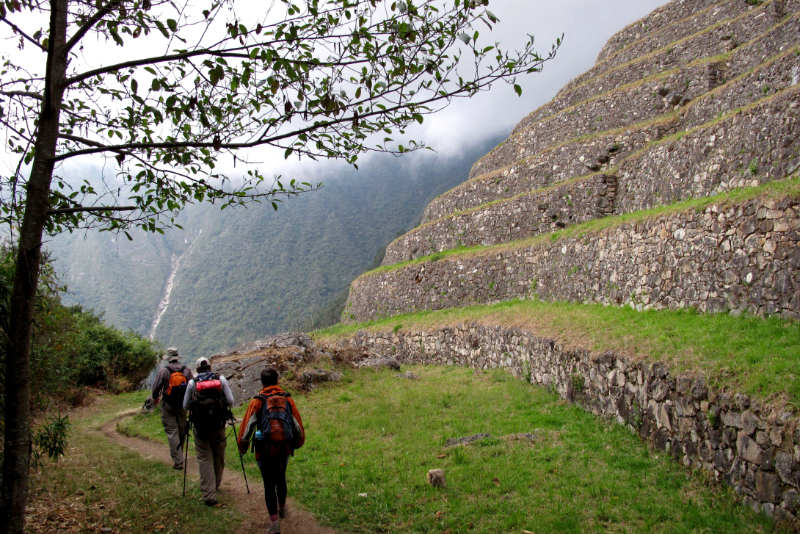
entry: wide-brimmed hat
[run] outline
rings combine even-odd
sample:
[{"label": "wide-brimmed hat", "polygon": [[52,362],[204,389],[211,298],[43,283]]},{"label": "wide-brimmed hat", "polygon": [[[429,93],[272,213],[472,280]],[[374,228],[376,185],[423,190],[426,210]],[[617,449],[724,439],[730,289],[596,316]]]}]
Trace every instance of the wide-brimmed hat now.
[{"label": "wide-brimmed hat", "polygon": [[178,349],[174,347],[169,347],[166,352],[166,356],[169,362],[178,362],[179,360],[179,356]]}]

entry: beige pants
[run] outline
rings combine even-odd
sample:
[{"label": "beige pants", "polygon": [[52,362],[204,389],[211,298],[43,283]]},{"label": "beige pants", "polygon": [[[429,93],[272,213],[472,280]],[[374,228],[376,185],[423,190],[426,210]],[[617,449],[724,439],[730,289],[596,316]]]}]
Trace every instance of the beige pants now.
[{"label": "beige pants", "polygon": [[162,402],[161,405],[161,419],[168,441],[171,457],[174,465],[178,466],[182,466],[184,461],[182,448],[183,440],[187,430],[186,412],[182,410],[176,411]]},{"label": "beige pants", "polygon": [[226,443],[226,428],[222,428],[210,436],[204,437],[207,439],[200,438],[194,431],[195,444],[200,480],[200,485],[202,496],[204,501],[212,501],[216,499],[216,492],[222,480],[224,465],[224,459]]}]

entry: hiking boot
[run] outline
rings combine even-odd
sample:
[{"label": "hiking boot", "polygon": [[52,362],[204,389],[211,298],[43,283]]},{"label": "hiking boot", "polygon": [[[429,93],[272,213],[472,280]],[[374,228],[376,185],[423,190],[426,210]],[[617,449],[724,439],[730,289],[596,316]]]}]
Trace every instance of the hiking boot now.
[{"label": "hiking boot", "polygon": [[218,502],[216,499],[208,499],[203,501],[205,505],[210,507],[217,506]]},{"label": "hiking boot", "polygon": [[277,521],[273,522],[268,531],[268,534],[280,534],[280,521]]},{"label": "hiking boot", "polygon": [[183,470],[184,467],[183,464],[176,464],[178,463],[172,465],[173,469],[178,470]]}]

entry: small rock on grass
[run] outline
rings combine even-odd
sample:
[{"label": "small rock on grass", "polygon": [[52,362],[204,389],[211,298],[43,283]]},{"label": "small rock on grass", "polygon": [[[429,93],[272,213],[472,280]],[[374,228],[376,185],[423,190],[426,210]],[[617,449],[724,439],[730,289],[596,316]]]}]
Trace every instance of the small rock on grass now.
[{"label": "small rock on grass", "polygon": [[434,487],[438,487],[442,488],[446,486],[445,478],[445,474],[443,469],[432,469],[427,472],[427,480],[430,485]]}]

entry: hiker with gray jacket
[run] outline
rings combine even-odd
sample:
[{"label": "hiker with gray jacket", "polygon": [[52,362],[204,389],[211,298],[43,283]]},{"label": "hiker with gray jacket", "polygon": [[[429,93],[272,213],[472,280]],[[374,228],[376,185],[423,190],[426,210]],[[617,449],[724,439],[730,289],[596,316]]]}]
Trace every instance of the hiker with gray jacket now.
[{"label": "hiker with gray jacket", "polygon": [[167,438],[174,469],[183,470],[183,455],[181,450],[187,433],[187,414],[183,407],[183,400],[188,382],[193,378],[191,370],[180,362],[177,348],[168,348],[166,353],[167,365],[158,372],[151,388],[151,395],[153,404],[158,404],[161,399],[161,419]]},{"label": "hiker with gray jacket", "polygon": [[196,367],[197,376],[189,381],[183,401],[183,408],[189,411],[189,418],[194,438],[200,478],[200,487],[204,503],[209,506],[217,506],[216,494],[222,480],[226,442],[226,423],[233,418],[231,411],[234,401],[233,395],[225,376],[212,372],[209,358],[202,357],[197,360]]}]

